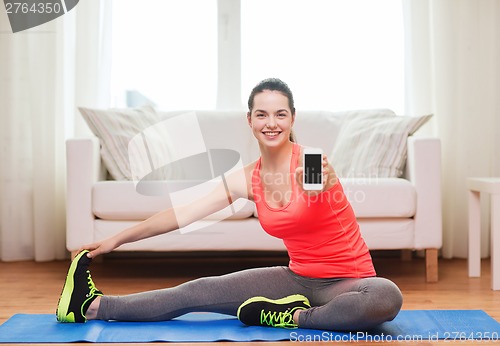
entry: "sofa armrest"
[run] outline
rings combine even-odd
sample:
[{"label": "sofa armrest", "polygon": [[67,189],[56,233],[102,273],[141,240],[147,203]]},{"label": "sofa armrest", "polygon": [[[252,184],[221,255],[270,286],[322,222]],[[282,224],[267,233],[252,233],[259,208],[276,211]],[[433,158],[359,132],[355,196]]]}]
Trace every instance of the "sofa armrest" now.
[{"label": "sofa armrest", "polygon": [[98,137],[89,137],[91,138],[71,139],[66,140],[67,180],[66,221],[66,246],[69,251],[74,251],[79,249],[83,245],[93,242],[94,216],[92,209],[92,185],[99,180],[103,180],[106,172],[101,162],[100,151],[100,145]]},{"label": "sofa armrest", "polygon": [[409,136],[408,141],[408,154],[406,168],[406,178],[414,184],[416,190],[417,198],[416,214],[414,218],[415,222],[415,249],[438,249],[442,247],[442,227],[441,174],[441,141],[437,138],[422,138]]}]

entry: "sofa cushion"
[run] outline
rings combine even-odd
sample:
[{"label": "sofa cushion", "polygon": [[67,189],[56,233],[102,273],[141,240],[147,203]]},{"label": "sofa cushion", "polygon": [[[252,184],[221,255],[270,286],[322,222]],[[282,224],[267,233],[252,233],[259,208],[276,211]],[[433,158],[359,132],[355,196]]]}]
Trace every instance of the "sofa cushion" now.
[{"label": "sofa cushion", "polygon": [[[158,123],[160,119],[153,108],[149,106],[136,109],[93,109],[80,107],[79,110],[92,132],[100,139],[101,145],[101,157],[108,171],[113,178],[117,180],[133,180],[130,163],[129,144],[134,137],[149,128]],[[162,141],[156,141],[155,145],[148,148],[151,152],[147,157],[164,157],[169,155],[168,151],[169,147],[166,143],[165,135],[157,134],[156,138],[162,138]]]},{"label": "sofa cushion", "polygon": [[[202,220],[197,222],[197,230],[193,232],[183,232],[182,229],[157,236],[130,243],[126,243],[118,248],[119,251],[239,251],[284,251],[286,250],[282,240],[271,236],[264,231],[260,225],[257,219],[253,218],[242,220],[230,220],[215,224],[209,221]],[[102,240],[112,236],[124,229],[136,225],[138,221],[122,221],[94,220],[94,241]]]},{"label": "sofa cushion", "polygon": [[[92,200],[93,212],[98,218],[108,220],[143,220],[160,211],[172,207],[172,200],[169,193],[185,190],[197,184],[197,182],[183,181],[155,182],[149,182],[148,190],[154,190],[158,193],[154,196],[145,195],[138,192],[134,183],[127,181],[101,181],[93,185],[92,194]],[[413,185],[408,180],[397,178],[361,179],[343,178],[341,182],[347,197],[351,203],[357,218],[414,217],[416,208],[416,193]],[[243,219],[254,215],[255,206],[253,202],[241,198],[235,202],[232,209],[228,207],[207,217],[206,220],[238,219]]]},{"label": "sofa cushion", "polygon": [[370,250],[403,249],[411,249],[415,248],[415,220],[410,218],[380,218],[376,219],[360,219],[359,222],[361,234]]},{"label": "sofa cushion", "polygon": [[431,115],[415,117],[405,116],[398,116],[380,111],[354,113],[346,116],[336,143],[331,154],[332,163],[338,175],[342,177],[401,177],[406,160],[407,148],[407,138],[419,129],[424,123],[430,119]]},{"label": "sofa cushion", "polygon": [[[143,220],[158,212],[172,207],[172,194],[185,190],[188,195],[183,197],[184,200],[191,198],[193,201],[198,196],[189,196],[190,192],[190,188],[198,186],[202,183],[215,187],[216,182],[182,181],[150,181],[137,186],[146,191],[155,191],[155,195],[148,195],[137,192],[135,183],[131,181],[101,181],[94,184],[92,188],[92,208],[94,215],[98,218],[108,220]],[[252,216],[255,207],[253,202],[243,199],[238,199],[231,208],[230,206],[205,218],[207,220],[242,219]]]},{"label": "sofa cushion", "polygon": [[391,217],[398,218],[411,217],[415,216],[417,198],[415,188],[408,180],[397,178],[341,178],[341,182],[343,186],[345,194],[349,200],[353,208],[357,218],[380,218]]}]

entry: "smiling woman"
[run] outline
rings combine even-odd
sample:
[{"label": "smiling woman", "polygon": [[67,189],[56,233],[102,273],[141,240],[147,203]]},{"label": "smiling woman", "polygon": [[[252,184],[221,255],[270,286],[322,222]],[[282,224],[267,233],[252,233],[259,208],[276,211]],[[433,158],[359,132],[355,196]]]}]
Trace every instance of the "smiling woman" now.
[{"label": "smiling woman", "polygon": [[[243,324],[284,328],[298,327],[339,331],[367,330],[396,317],[402,305],[402,296],[398,287],[388,279],[377,277],[368,247],[363,238],[352,207],[326,156],[322,156],[321,165],[323,183],[317,191],[311,191],[301,183],[304,172],[301,155],[306,149],[288,139],[294,120],[293,105],[288,87],[283,81],[273,78],[262,81],[253,88],[249,101],[248,122],[259,145],[261,155],[256,160],[228,174],[223,183],[218,183],[215,189],[189,203],[162,210],[143,221],[132,225],[107,238],[83,246],[71,264],[57,308],[57,319],[61,322],[85,322],[89,319],[128,321],[156,321],[169,320],[189,312],[216,312],[237,316]],[[103,295],[92,282],[89,266],[92,258],[112,251],[123,245],[165,234],[194,223],[242,198],[254,201],[259,223],[266,233],[282,240],[290,257],[289,266],[274,266],[250,269],[219,276],[205,277],[170,288],[120,297]],[[263,179],[261,177],[286,177],[283,181]]]}]

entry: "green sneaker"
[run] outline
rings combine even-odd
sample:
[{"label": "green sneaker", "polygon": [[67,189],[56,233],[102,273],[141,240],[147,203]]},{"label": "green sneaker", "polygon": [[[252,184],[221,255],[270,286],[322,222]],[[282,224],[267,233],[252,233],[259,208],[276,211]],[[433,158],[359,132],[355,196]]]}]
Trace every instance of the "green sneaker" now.
[{"label": "green sneaker", "polygon": [[75,257],[70,266],[67,276],[58,304],[56,312],[57,321],[62,322],[83,323],[87,321],[85,315],[91,303],[99,296],[103,296],[102,292],[97,289],[91,277],[90,271],[88,270],[91,260],[86,254],[90,251],[84,250]]},{"label": "green sneaker", "polygon": [[276,300],[272,300],[264,297],[254,297],[247,300],[239,307],[237,314],[238,319],[243,323],[247,325],[279,327],[284,328],[296,328],[299,326],[293,322],[293,315],[296,310],[305,310],[311,307],[307,298],[302,295],[296,294]]}]

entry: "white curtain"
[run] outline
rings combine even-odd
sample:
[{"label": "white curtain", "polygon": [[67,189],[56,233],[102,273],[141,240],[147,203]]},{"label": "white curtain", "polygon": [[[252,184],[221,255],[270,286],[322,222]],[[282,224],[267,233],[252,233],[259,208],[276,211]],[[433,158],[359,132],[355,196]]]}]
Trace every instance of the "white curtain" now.
[{"label": "white curtain", "polygon": [[86,64],[86,58],[97,56],[92,62],[99,60],[103,55],[99,48],[105,40],[99,40],[103,35],[101,28],[108,25],[101,20],[107,14],[104,2],[97,0],[81,1],[74,10],[53,21],[13,35],[5,11],[0,11],[0,230],[0,261],[28,260],[45,261],[65,258],[67,254],[65,248],[65,139],[77,133],[85,133],[84,126],[75,121],[75,106],[79,100],[90,106],[101,105],[98,82],[100,64]]},{"label": "white curtain", "polygon": [[[435,114],[433,123],[427,128],[428,132],[442,139],[442,163],[443,227],[444,235],[442,252],[444,257],[467,257],[467,243],[468,220],[466,177],[500,176],[500,0],[404,0],[406,55],[406,111],[410,114],[422,114],[430,112]],[[484,227],[482,253],[483,257],[488,255],[488,228]],[[488,200],[482,200],[483,207],[488,204]]]}]

